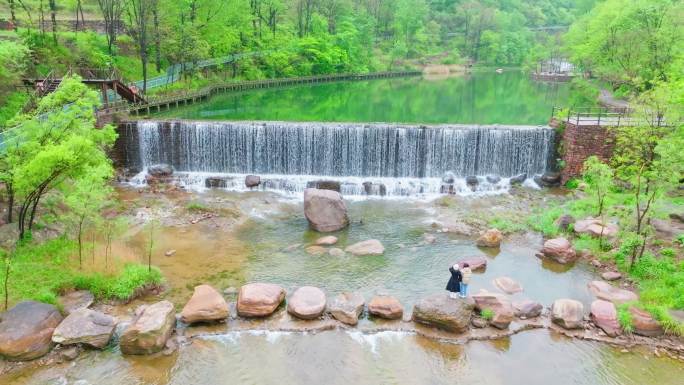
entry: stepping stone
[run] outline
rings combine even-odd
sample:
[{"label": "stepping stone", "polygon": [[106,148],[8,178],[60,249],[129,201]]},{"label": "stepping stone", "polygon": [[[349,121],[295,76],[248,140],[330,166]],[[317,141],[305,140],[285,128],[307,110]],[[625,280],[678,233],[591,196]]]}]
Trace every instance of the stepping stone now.
[{"label": "stepping stone", "polygon": [[397,319],[401,319],[403,315],[403,307],[399,301],[395,297],[389,296],[374,296],[368,304],[369,313],[378,317],[392,320]]},{"label": "stepping stone", "polygon": [[316,287],[308,286],[304,286],[295,290],[295,291],[289,299],[288,302],[287,312],[300,319],[309,320],[317,318],[321,316],[325,310],[326,304],[326,295],[322,290]]}]

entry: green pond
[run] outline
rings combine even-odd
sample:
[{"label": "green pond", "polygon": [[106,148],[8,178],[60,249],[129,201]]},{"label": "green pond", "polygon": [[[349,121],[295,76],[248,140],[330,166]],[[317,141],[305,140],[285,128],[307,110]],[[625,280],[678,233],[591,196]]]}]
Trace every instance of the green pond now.
[{"label": "green pond", "polygon": [[207,101],[159,113],[154,117],[208,120],[260,120],[370,122],[510,124],[520,124],[539,125],[548,123],[553,105],[585,104],[589,102],[572,90],[569,83],[545,83],[533,81],[526,73],[513,70],[500,73],[481,70],[474,73],[436,79],[415,77],[339,82],[295,86],[216,95]]}]

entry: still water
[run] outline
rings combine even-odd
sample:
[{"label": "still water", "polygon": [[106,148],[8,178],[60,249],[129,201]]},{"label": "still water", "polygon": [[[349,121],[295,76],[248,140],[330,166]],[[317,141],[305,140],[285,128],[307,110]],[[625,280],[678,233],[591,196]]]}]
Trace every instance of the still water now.
[{"label": "still water", "polygon": [[544,83],[531,80],[528,74],[518,71],[509,71],[499,74],[491,70],[438,79],[427,79],[416,77],[327,83],[217,95],[205,102],[160,113],[154,117],[202,120],[265,120],[355,122],[517,124],[539,125],[548,123],[552,107],[556,105],[588,104],[578,93],[572,90],[569,83]]}]

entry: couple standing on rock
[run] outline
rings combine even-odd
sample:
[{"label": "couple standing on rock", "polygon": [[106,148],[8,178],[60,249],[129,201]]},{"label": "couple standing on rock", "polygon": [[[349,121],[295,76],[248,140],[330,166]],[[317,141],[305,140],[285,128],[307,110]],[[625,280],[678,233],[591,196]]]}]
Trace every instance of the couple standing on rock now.
[{"label": "couple standing on rock", "polygon": [[465,298],[467,295],[468,284],[469,284],[472,273],[471,269],[467,263],[463,263],[461,267],[457,264],[455,264],[449,268],[451,275],[446,288],[448,292],[450,298],[457,298],[457,294],[461,298]]}]

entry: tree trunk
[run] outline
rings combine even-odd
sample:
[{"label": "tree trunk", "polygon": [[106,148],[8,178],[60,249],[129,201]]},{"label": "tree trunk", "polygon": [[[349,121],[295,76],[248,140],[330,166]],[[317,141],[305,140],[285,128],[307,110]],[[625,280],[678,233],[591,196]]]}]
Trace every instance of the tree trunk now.
[{"label": "tree trunk", "polygon": [[52,29],[53,39],[55,43],[56,45],[57,43],[56,28],[57,28],[56,23],[56,10],[57,12],[56,4],[56,0],[49,0],[49,4],[51,12],[51,17]]},{"label": "tree trunk", "polygon": [[[18,29],[17,23],[15,9],[15,5],[14,0],[7,0],[9,5],[11,21],[13,25],[13,29],[16,33]],[[7,306],[5,303],[5,310]]]},{"label": "tree trunk", "polygon": [[14,192],[11,183],[6,183],[6,186],[8,198],[8,208],[7,219],[7,223],[12,223],[13,219],[14,196]]},{"label": "tree trunk", "polygon": [[156,5],[153,10],[153,17],[154,29],[155,37],[154,35],[155,43],[155,63],[156,71],[159,72],[161,71],[161,52],[160,43],[161,37],[160,39],[159,22],[159,13],[158,8]]}]

